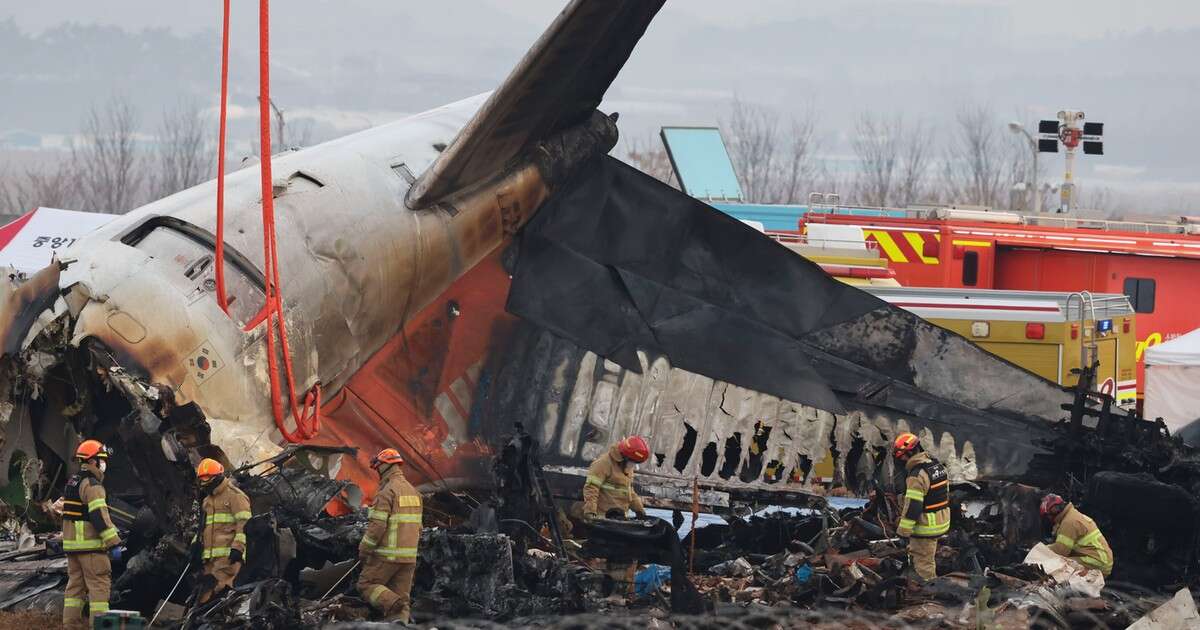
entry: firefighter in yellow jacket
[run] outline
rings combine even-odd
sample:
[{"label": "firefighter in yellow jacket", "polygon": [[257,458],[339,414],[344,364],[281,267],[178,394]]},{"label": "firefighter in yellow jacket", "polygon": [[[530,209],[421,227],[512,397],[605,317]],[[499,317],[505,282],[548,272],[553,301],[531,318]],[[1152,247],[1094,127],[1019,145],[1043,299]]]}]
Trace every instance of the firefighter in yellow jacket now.
[{"label": "firefighter in yellow jacket", "polygon": [[1039,505],[1042,518],[1052,523],[1055,541],[1049,548],[1060,556],[1072,558],[1091,568],[1099,569],[1105,577],[1110,575],[1115,562],[1111,547],[1093,520],[1056,494],[1047,494]]},{"label": "firefighter in yellow jacket", "polygon": [[949,531],[950,517],[948,475],[943,465],[923,451],[918,439],[914,434],[905,432],[899,435],[894,442],[894,455],[897,460],[904,463],[906,470],[906,492],[901,506],[897,534],[908,539],[908,548],[914,571],[925,581],[936,578],[936,562],[937,540]]},{"label": "firefighter in yellow jacket", "polygon": [[252,516],[249,498],[225,475],[223,464],[215,460],[206,458],[199,463],[196,472],[204,497],[202,503],[203,528],[199,537],[197,550],[204,571],[199,584],[198,604],[205,604],[232,586],[243,565],[246,549],[245,525]]},{"label": "firefighter in yellow jacket", "polygon": [[[80,470],[68,480],[64,489],[63,506],[63,547],[67,557],[68,581],[65,592],[62,624],[67,628],[93,627],[95,615],[108,611],[111,582],[111,558],[119,561],[121,552],[119,535],[110,518],[103,481],[110,450],[99,441],[88,439],[77,447],[76,458],[80,463]],[[86,599],[88,603],[89,620],[85,627],[81,611]]]},{"label": "firefighter in yellow jacket", "polygon": [[[598,518],[606,516],[613,511],[619,512],[622,519],[631,509],[638,518],[646,518],[644,505],[632,486],[635,465],[647,461],[650,449],[644,439],[637,435],[624,438],[590,464],[583,489],[583,513],[586,518]],[[637,566],[636,562],[606,561],[606,571],[614,580],[632,585]]]},{"label": "firefighter in yellow jacket", "polygon": [[421,496],[403,474],[402,467],[404,460],[397,450],[388,448],[379,452],[370,464],[380,474],[380,483],[368,515],[368,524],[359,548],[359,559],[363,566],[357,586],[360,593],[372,607],[381,612],[386,620],[409,623],[411,608],[410,594],[416,567],[417,553],[422,523],[422,507]]}]

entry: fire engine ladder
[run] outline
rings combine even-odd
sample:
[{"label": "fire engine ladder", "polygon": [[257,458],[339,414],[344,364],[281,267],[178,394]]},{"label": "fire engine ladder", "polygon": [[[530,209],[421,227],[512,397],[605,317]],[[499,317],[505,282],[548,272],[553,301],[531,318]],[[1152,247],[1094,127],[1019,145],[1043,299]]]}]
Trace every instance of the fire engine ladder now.
[{"label": "fire engine ladder", "polygon": [[1093,389],[1099,354],[1098,345],[1094,329],[1091,335],[1086,334],[1086,322],[1090,319],[1093,323],[1097,321],[1095,309],[1095,300],[1090,292],[1086,290],[1070,294],[1066,301],[1066,318],[1071,320],[1071,303],[1077,299],[1079,303],[1078,314],[1078,322],[1080,333],[1085,336],[1080,348],[1080,366],[1079,383],[1085,391]]},{"label": "fire engine ladder", "polygon": [[[1109,430],[1112,404],[1115,400],[1115,392],[1111,395],[1094,390],[1099,358],[1096,306],[1097,301],[1103,302],[1100,307],[1108,313],[1109,301],[1121,298],[1095,298],[1088,290],[1070,294],[1066,302],[1066,318],[1069,322],[1072,318],[1071,305],[1077,298],[1079,302],[1078,324],[1082,332],[1087,338],[1081,345],[1081,368],[1071,371],[1079,373],[1079,379],[1075,388],[1075,395],[1073,404],[1063,404],[1062,409],[1071,411],[1071,425],[1077,432],[1081,427],[1084,416],[1096,417],[1098,422],[1096,428],[1099,432],[1103,433]],[[1101,400],[1101,409],[1097,411],[1088,408],[1088,398]],[[1086,335],[1086,321],[1090,318],[1094,325],[1090,335]]]}]

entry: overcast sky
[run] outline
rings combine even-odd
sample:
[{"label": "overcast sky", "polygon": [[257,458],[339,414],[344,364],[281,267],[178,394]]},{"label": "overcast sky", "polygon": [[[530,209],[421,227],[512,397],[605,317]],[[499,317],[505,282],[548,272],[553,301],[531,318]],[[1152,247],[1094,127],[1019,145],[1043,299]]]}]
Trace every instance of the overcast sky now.
[{"label": "overcast sky", "polygon": [[[1031,125],[1067,106],[1086,110],[1089,120],[1106,122],[1106,156],[1082,159],[1082,177],[1130,190],[1146,186],[1187,191],[1198,184],[1200,128],[1194,113],[1200,90],[1200,1],[1075,0],[1058,2],[961,0],[804,2],[793,0],[669,0],[610,92],[604,108],[621,111],[624,136],[649,139],[659,126],[717,124],[734,96],[787,112],[810,108],[817,114],[825,152],[833,157],[848,152],[847,133],[859,112],[896,113],[947,128],[963,104],[986,104],[996,113],[998,126],[1014,118]],[[321,137],[346,133],[493,88],[564,4],[557,0],[451,0],[391,2],[376,0],[289,0],[272,3],[273,96],[296,117],[312,119]],[[138,104],[148,127],[160,108],[184,98],[216,103],[220,0],[150,0],[25,2],[0,0],[0,126],[0,133],[70,134],[91,104],[119,93]],[[254,109],[257,2],[234,1],[232,100],[248,143]]]}]

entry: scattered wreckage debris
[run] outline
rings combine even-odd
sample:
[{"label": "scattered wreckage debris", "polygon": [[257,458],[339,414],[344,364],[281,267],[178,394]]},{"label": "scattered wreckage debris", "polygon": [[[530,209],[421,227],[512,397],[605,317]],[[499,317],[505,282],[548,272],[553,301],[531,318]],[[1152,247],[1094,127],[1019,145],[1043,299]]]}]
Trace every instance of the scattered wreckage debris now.
[{"label": "scattered wreckage debris", "polygon": [[[518,427],[496,459],[496,493],[469,514],[470,497],[437,495],[426,505],[439,516],[422,532],[413,598],[413,620],[432,628],[534,627],[539,628],[643,627],[680,628],[802,627],[915,628],[1034,627],[1057,628],[1125,627],[1168,601],[1167,592],[1126,584],[1118,571],[1100,592],[1082,593],[1069,580],[1061,585],[1023,558],[1044,536],[1036,510],[1042,490],[1006,482],[959,484],[953,492],[954,526],[939,549],[937,579],[922,584],[909,570],[906,550],[894,535],[896,495],[881,485],[866,503],[809,495],[794,508],[745,504],[722,513],[724,524],[699,525],[681,540],[669,522],[657,519],[625,521],[606,519],[564,527],[561,543],[550,531],[563,502],[545,499],[548,488],[538,462],[537,442]],[[367,519],[361,511],[331,517],[324,509],[331,499],[356,493],[354,486],[328,478],[329,463],[353,449],[292,447],[272,459],[234,471],[233,477],[252,499],[255,515],[247,529],[251,553],[236,586],[203,608],[191,608],[186,594],[177,597],[160,620],[163,627],[212,628],[373,627],[371,610],[356,594],[354,556]],[[65,574],[62,557],[52,557],[55,545],[25,538],[22,548],[0,553],[4,569],[2,610],[52,612],[60,600]],[[164,538],[136,549],[117,579],[113,606],[153,611],[186,561],[186,552]],[[636,593],[626,594],[608,575],[590,568],[588,557],[618,557],[624,554],[643,563]],[[1147,480],[1135,475],[1093,475],[1097,492]],[[694,572],[687,575],[687,551],[695,538]],[[1118,550],[1118,568],[1139,564],[1134,553],[1126,561]],[[499,532],[500,524],[515,524],[514,536]],[[1086,504],[1097,515],[1103,502]]]}]

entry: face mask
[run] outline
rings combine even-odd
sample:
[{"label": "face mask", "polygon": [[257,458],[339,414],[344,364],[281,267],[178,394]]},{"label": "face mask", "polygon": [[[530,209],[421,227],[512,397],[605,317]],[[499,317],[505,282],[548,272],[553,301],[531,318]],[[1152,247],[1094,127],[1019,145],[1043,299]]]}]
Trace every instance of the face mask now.
[{"label": "face mask", "polygon": [[99,463],[98,468],[99,470],[102,474],[106,472],[107,465],[106,461],[102,460]]}]

